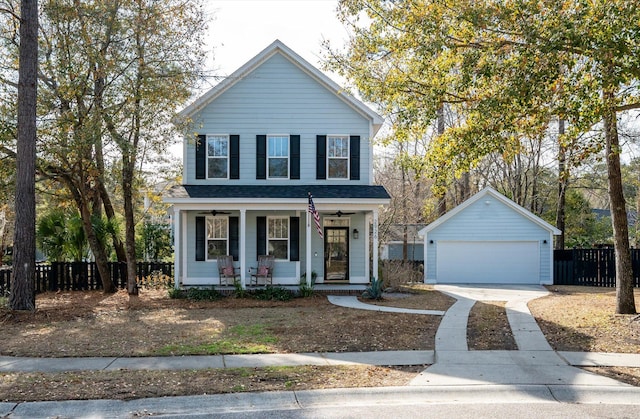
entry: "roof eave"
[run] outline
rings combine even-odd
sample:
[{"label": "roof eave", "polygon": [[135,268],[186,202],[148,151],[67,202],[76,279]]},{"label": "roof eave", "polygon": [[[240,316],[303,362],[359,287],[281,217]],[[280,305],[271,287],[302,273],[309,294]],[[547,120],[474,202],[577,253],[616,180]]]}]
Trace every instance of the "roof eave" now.
[{"label": "roof eave", "polygon": [[279,52],[339,98],[363,116],[371,121],[374,129],[373,137],[382,126],[384,121],[382,117],[362,102],[353,96],[315,67],[280,41],[275,41],[230,75],[176,114],[172,121],[177,124],[186,122],[219,96],[275,54]]}]

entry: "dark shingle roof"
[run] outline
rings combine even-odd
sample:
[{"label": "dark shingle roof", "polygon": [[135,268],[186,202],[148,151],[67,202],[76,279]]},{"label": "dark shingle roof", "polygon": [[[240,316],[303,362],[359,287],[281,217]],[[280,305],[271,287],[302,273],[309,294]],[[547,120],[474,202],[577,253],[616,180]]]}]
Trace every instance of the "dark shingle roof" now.
[{"label": "dark shingle roof", "polygon": [[294,199],[306,199],[310,191],[315,199],[390,199],[389,195],[383,186],[373,185],[175,185],[166,194],[166,198],[236,198],[259,199],[271,198]]}]

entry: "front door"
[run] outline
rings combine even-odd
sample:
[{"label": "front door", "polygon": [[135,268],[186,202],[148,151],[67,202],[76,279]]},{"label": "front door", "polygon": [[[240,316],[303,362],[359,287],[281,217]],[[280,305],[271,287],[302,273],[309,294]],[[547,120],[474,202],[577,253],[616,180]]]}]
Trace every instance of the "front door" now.
[{"label": "front door", "polygon": [[348,280],[349,264],[349,227],[324,227],[324,263],[325,281],[341,281]]}]

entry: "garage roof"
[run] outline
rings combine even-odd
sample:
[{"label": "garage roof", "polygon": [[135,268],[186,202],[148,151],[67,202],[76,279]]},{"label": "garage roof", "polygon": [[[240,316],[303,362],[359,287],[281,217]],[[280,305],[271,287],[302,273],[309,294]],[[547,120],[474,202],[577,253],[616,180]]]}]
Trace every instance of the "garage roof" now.
[{"label": "garage roof", "polygon": [[516,203],[490,187],[487,187],[436,220],[419,231],[419,234],[423,236],[432,230],[441,225],[474,203],[490,195],[491,196],[503,203],[534,223],[539,225],[555,235],[560,235],[561,231],[555,227]]}]

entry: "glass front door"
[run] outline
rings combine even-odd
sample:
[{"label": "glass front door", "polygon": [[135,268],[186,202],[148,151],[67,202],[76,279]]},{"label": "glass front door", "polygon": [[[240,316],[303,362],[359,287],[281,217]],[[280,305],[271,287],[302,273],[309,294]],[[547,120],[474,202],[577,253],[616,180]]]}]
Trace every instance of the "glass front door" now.
[{"label": "glass front door", "polygon": [[324,263],[325,281],[341,281],[348,280],[349,264],[349,227],[324,227],[324,244],[325,248],[324,255]]}]

